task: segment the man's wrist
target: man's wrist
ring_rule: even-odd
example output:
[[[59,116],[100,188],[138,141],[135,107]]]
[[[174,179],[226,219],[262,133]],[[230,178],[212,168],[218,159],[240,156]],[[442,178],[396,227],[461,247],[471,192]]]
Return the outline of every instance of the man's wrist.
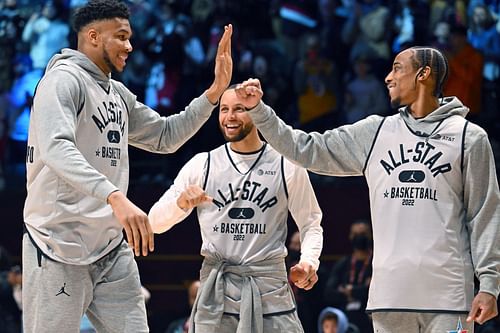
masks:
[[[245,111],[250,111],[258,107],[260,103],[260,100],[257,104],[249,108],[245,107]]]
[[[108,195],[106,202],[111,205],[114,200],[122,193],[117,189],[113,191]]]
[[[220,97],[222,94],[218,88],[213,84],[205,91],[205,94],[210,103],[215,106],[218,105]]]

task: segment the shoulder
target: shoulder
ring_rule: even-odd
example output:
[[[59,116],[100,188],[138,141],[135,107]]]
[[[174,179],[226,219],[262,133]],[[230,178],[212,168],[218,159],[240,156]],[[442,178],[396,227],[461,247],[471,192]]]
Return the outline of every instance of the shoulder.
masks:
[[[387,122],[387,120],[394,121],[398,121],[403,119],[398,113],[393,115],[387,116],[386,117],[378,115],[371,115],[365,118],[358,121],[351,125],[345,125],[350,126],[353,130],[362,131],[366,133],[376,132],[383,122]]]
[[[135,96],[122,82],[112,79],[110,79],[110,83],[113,88],[114,89],[124,98],[128,99],[129,98],[134,98],[135,100]]]
[[[131,93],[125,85],[120,81],[114,79],[110,79],[110,82],[115,89],[122,91]]]
[[[488,142],[489,145],[488,133],[480,126],[472,122],[468,121],[466,124],[464,135],[465,148],[473,146],[478,143],[483,142]]]
[[[222,152],[226,150],[226,144],[223,144],[213,149],[209,152],[201,153],[204,154],[213,154]]]
[[[186,163],[185,167],[192,168],[203,167],[206,163],[208,159],[208,152],[200,152],[202,153],[198,153],[195,155]]]
[[[77,69],[73,67],[64,65],[60,65],[48,71],[47,71],[39,81],[37,91],[41,89],[45,91],[53,91],[53,93],[67,91],[74,95],[80,95],[85,88],[85,85]]]
[[[67,83],[67,81],[80,84],[82,80],[81,70],[77,67],[72,65],[68,62],[69,63],[62,63],[51,69],[46,72],[41,80],[50,80],[57,81],[63,85]]]

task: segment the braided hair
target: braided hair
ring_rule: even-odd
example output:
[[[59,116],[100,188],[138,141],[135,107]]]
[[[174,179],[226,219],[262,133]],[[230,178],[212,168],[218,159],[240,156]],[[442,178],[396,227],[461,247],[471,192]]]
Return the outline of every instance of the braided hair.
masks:
[[[73,17],[72,24],[74,31],[78,33],[85,26],[92,22],[117,18],[129,19],[130,13],[129,9],[125,3],[115,0],[90,0],[87,4],[82,7],[77,9]]]
[[[428,65],[431,69],[431,74],[435,80],[435,87],[433,95],[436,97],[442,97],[442,93],[443,87],[448,77],[448,63],[446,57],[438,49],[430,47],[415,46],[410,48],[413,52],[411,59],[413,68],[416,70],[420,68],[419,74]]]

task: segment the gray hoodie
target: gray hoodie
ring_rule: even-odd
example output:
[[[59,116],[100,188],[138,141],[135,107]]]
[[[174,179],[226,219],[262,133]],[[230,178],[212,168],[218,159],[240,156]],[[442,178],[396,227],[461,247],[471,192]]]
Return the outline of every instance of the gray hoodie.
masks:
[[[500,276],[500,196],[492,151],[486,132],[476,125],[463,120],[468,110],[457,98],[450,97],[442,100],[441,106],[423,119],[414,119],[405,108],[400,109],[399,113],[390,117],[370,116],[356,123],[319,133],[315,132],[309,133],[293,129],[278,118],[273,110],[262,102],[249,113],[262,135],[277,151],[292,161],[316,173],[338,176],[366,176],[369,184],[374,236],[374,278],[370,287],[370,297],[373,310],[399,309],[408,304],[407,310],[468,311],[470,307],[473,273],[479,277],[480,290],[498,297]],[[454,143],[454,154],[460,158],[453,162],[459,166],[453,173],[456,177],[440,178],[429,170],[442,155],[436,154],[433,160],[419,166],[410,159],[408,166],[420,168],[426,173],[426,179],[417,185],[425,189],[414,189],[410,186],[400,190],[406,184],[400,184],[395,196],[399,198],[417,193],[425,193],[418,202],[430,201],[434,193],[425,188],[440,184],[447,189],[441,193],[440,201],[435,201],[436,212],[447,210],[439,202],[460,202],[455,206],[450,206],[448,215],[427,217],[415,204],[417,209],[410,214],[403,200],[383,201],[386,182],[372,176],[370,167],[380,162],[372,158],[374,147],[378,147],[377,157],[384,152],[380,147],[379,130],[385,131],[386,153],[391,150],[399,151],[399,137],[411,138],[414,143],[425,144],[429,140],[444,145],[450,138],[439,134],[448,123],[454,126],[458,123],[463,124]],[[430,285],[435,281],[453,281],[455,287],[437,291],[417,287],[423,284]],[[419,274],[401,282],[397,279],[410,262],[415,264]],[[418,229],[418,224],[408,224],[403,216],[413,220],[426,219],[426,226],[433,224],[433,229],[427,229],[429,237],[417,238],[425,234],[425,230]],[[394,132],[391,141],[384,123],[399,123],[400,132]],[[453,262],[452,266],[440,270],[424,269],[440,262]],[[384,267],[393,269],[393,274],[384,271],[382,284],[375,281],[377,273]],[[381,218],[383,207],[394,220]],[[411,234],[412,228],[419,233],[416,239],[404,238]],[[417,149],[407,149],[400,154],[417,154]],[[397,159],[387,172],[401,164]],[[381,208],[374,202],[388,203]],[[404,254],[389,250],[404,249]],[[377,287],[381,285],[391,285],[388,289]],[[392,178],[392,184],[398,181],[397,176]],[[393,281],[384,281],[388,277],[392,277]],[[394,268],[400,263],[400,270]]]
[[[29,234],[45,255],[60,262],[83,265],[94,262],[108,253],[122,241],[122,228],[106,201],[109,194],[116,190],[127,192],[129,175],[128,144],[153,152],[168,153],[174,152],[194,134],[209,117],[214,107],[204,95],[193,100],[184,112],[168,117],[163,117],[145,105],[137,101],[135,96],[121,83],[104,74],[93,62],[82,53],[71,49],[63,49],[61,54],[55,55],[48,64],[46,71],[36,90],[30,120],[27,160],[27,196],[24,209],[24,219]]]

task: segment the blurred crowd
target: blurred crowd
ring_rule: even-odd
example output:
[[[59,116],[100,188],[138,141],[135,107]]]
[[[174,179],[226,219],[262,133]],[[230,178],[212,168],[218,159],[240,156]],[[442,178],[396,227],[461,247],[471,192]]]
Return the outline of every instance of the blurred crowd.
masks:
[[[391,67],[394,55],[407,47],[417,45],[431,45],[443,51],[448,57],[450,72],[444,95],[456,95],[470,108],[469,119],[481,125],[488,132],[496,158],[497,171],[500,166],[500,0],[254,0],[130,0],[133,50],[123,73],[114,74],[142,101],[164,115],[179,112],[213,80],[213,61],[224,24],[232,23],[235,29],[233,39],[234,83],[253,77],[260,79],[265,92],[264,100],[288,123],[308,131],[320,131],[354,122],[372,114],[391,115],[384,79]],[[71,13],[86,0],[0,0],[0,191],[16,186],[24,186],[26,149],[31,103],[38,82],[50,57],[64,47],[76,48],[76,37],[70,26]],[[308,332],[328,332],[322,321],[333,320],[347,332],[365,332],[370,323],[363,311],[371,274],[370,263],[371,258],[369,225],[361,223],[358,231],[351,231],[353,253],[340,260],[331,268],[325,267],[319,285],[309,294],[296,291],[300,315]],[[203,140],[191,139],[181,151],[168,159],[162,156],[154,158],[131,149],[131,167],[139,170],[131,173],[132,181],[162,181],[175,175],[179,169],[194,153],[211,150],[224,141],[202,128]],[[12,327],[12,333],[19,330],[20,292],[21,278],[18,267],[7,260],[0,247],[0,328]],[[183,332],[186,326],[185,318],[181,318],[168,332]],[[289,260],[293,261],[295,247],[291,241]],[[499,326],[492,326],[495,333]]]
[[[114,77],[122,81],[143,101],[165,115],[180,111],[211,82],[214,57],[224,24],[233,23],[235,30],[233,38],[234,83],[254,76],[260,79],[265,91],[265,99],[286,122],[303,129],[319,131],[354,122],[371,114],[391,114],[383,79],[390,69],[393,56],[404,48],[415,45],[432,45],[442,50],[449,58],[450,72],[444,95],[457,95],[470,109],[469,118],[484,127],[489,134],[496,152],[499,148],[500,118],[499,104],[500,82],[500,0],[398,0],[247,0],[241,1],[219,0],[130,0],[134,48],[124,72]],[[71,13],[86,0],[0,0],[0,190],[14,181],[24,182],[24,166],[30,104],[37,84],[50,57],[64,47],[75,47],[76,37],[70,26]],[[177,172],[179,167],[194,153],[211,149],[221,142],[222,138],[206,134],[202,140],[191,140],[168,164],[163,157],[152,158],[132,150],[132,166],[141,166],[138,172],[132,172],[132,181],[139,179],[164,181],[164,177]]]

